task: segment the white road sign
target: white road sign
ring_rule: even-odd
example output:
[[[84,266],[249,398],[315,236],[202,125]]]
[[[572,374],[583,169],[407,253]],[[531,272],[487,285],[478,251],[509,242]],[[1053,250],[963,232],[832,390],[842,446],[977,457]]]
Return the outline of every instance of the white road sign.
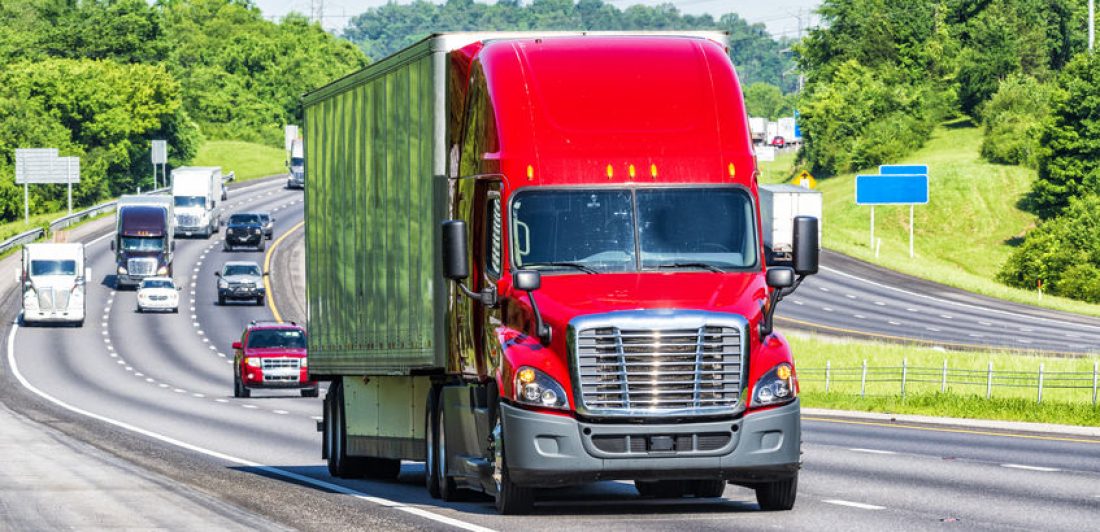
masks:
[[[152,140],[152,164],[167,164],[167,146],[165,140]]]

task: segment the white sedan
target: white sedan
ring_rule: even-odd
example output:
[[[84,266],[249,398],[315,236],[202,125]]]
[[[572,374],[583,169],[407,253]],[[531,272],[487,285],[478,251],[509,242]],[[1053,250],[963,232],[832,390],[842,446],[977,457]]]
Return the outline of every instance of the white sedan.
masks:
[[[170,311],[174,313],[178,313],[179,289],[170,277],[153,277],[142,280],[137,290],[137,312],[154,311]]]

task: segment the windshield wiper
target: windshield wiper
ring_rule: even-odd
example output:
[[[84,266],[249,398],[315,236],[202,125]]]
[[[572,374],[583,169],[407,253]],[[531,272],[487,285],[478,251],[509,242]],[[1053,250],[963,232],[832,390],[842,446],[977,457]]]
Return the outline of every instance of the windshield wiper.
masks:
[[[655,268],[659,269],[672,268],[702,268],[715,273],[724,273],[724,270],[712,264],[701,262],[677,262],[673,263],[663,263],[655,265]]]
[[[588,274],[597,274],[598,271],[590,267],[580,263],[572,262],[538,262],[536,263],[528,263],[524,264],[524,267],[531,266],[556,266],[573,268]]]

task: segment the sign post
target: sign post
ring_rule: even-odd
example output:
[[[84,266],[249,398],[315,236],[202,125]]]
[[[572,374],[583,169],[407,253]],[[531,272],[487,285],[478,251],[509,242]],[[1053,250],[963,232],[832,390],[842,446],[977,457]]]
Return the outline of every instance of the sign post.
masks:
[[[157,165],[161,165],[161,177],[167,187],[168,186],[165,166],[167,161],[167,146],[165,140],[152,140],[151,156],[154,173],[153,175],[154,179],[153,188],[155,191],[158,187],[157,174]]]
[[[871,205],[870,232],[872,249],[874,245],[874,205],[910,205],[909,244],[909,256],[914,257],[914,225],[915,221],[914,208],[915,204],[927,204],[929,200],[928,169],[927,165],[882,165],[879,169],[880,173],[876,175],[856,175],[855,200],[857,205]]]

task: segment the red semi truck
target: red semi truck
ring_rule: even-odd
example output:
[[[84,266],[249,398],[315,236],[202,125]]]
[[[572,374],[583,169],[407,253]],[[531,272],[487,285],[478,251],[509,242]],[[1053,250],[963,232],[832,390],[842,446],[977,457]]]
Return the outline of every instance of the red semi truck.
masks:
[[[789,509],[794,505],[800,461],[800,411],[796,373],[788,343],[772,329],[772,314],[780,298],[817,269],[817,219],[800,216],[794,223],[792,267],[767,267],[763,258],[757,173],[741,91],[721,33],[439,34],[305,96],[307,290],[312,378],[333,381],[324,402],[322,453],[333,476],[391,478],[399,474],[402,460],[425,461],[427,489],[446,500],[465,488],[492,495],[501,513],[528,512],[540,488],[614,479],[634,481],[641,496],[721,496],[727,483],[750,486],[763,509]]]

